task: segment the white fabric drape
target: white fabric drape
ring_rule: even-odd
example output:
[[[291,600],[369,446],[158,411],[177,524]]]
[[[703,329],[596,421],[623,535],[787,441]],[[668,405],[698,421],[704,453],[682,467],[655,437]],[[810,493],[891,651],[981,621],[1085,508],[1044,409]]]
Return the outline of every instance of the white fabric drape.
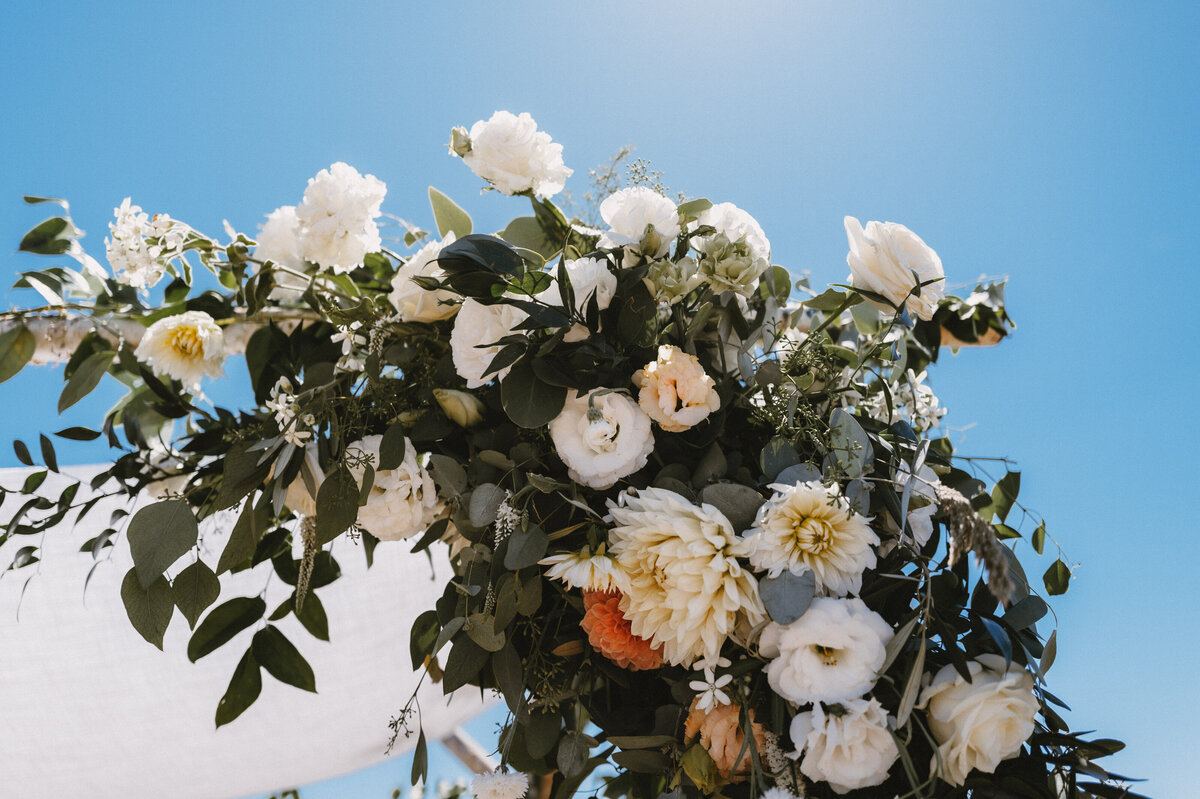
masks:
[[[263,691],[257,702],[232,724],[214,730],[214,712],[236,664],[252,638],[253,628],[193,665],[185,657],[189,628],[178,612],[172,620],[162,653],[143,640],[129,623],[120,598],[120,584],[132,561],[122,539],[83,589],[91,559],[79,546],[106,526],[109,511],[99,507],[75,529],[57,528],[43,537],[41,562],[0,576],[0,795],[24,798],[82,796],[94,799],[164,796],[201,799],[243,796],[337,776],[383,760],[389,720],[405,703],[419,680],[411,668],[408,644],[411,622],[439,596],[448,574],[445,550],[435,550],[432,568],[425,554],[409,554],[407,544],[381,544],[368,571],[361,546],[342,538],[333,545],[344,578],[318,591],[329,618],[331,642],[316,641],[290,616],[276,623],[315,669],[317,695],[282,684],[263,672]],[[427,677],[419,692],[426,734],[431,744],[486,706],[477,689],[447,698]],[[257,595],[265,587],[269,614],[291,591],[272,573],[269,563],[224,579],[222,598]],[[203,524],[205,561],[214,566],[228,531]],[[0,469],[0,485],[14,489],[33,469]],[[15,550],[32,542],[17,539],[0,547],[0,570],[7,566]],[[416,734],[400,739],[393,755],[416,746]],[[11,495],[0,510],[6,519],[20,503]]]

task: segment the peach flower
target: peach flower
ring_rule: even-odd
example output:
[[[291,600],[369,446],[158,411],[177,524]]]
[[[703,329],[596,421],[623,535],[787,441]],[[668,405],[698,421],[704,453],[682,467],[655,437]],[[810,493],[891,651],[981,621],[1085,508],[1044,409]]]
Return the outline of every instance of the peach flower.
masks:
[[[685,741],[691,741],[698,735],[702,746],[708,751],[722,777],[733,782],[742,781],[750,770],[752,759],[749,748],[743,753],[745,742],[741,721],[741,707],[736,704],[721,705],[707,711],[700,710],[697,706],[698,698],[693,699],[685,725]],[[754,711],[750,709],[749,714],[754,740],[753,745],[759,753],[765,751],[767,744],[766,733],[762,725],[754,721]]]
[[[633,634],[630,623],[619,610],[621,594],[617,592],[584,591],[583,595],[585,611],[581,626],[588,635],[589,642],[593,648],[618,665],[634,671],[655,669],[663,666],[662,647],[652,647],[650,642]]]

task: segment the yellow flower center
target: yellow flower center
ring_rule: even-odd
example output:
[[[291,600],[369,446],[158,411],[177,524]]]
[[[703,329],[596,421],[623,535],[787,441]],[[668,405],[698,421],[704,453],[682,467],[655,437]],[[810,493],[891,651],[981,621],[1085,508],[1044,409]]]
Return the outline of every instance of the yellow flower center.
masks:
[[[821,555],[833,547],[836,536],[836,529],[826,519],[817,517],[802,515],[796,515],[791,519],[792,539],[792,544],[795,549],[815,555]]]
[[[203,343],[195,326],[184,324],[172,331],[168,344],[169,347],[182,357],[192,359],[203,356]]]
[[[837,655],[839,650],[835,648],[818,645],[813,645],[814,650],[820,659],[823,665],[832,667],[838,665],[838,660]]]

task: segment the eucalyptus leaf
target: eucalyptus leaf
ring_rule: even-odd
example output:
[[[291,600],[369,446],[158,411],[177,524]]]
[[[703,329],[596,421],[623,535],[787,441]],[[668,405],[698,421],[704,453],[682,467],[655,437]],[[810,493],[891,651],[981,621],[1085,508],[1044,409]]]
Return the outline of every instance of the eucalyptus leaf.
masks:
[[[225,693],[218,704],[215,717],[216,727],[218,728],[233,721],[252,705],[261,693],[262,683],[260,670],[251,646],[244,654],[235,669]]]
[[[739,533],[752,527],[758,510],[766,501],[757,491],[748,486],[736,483],[717,483],[706,487],[700,491],[698,498],[701,503],[706,503],[714,506],[729,520],[735,532]]]
[[[494,617],[483,613],[475,613],[468,617],[463,629],[471,639],[483,649],[489,652],[498,652],[505,644],[506,639],[505,632],[494,630]]]
[[[759,583],[760,595],[764,606],[772,620],[782,625],[790,624],[800,618],[808,609],[815,595],[815,575],[810,571],[798,576],[790,571],[785,571],[777,577],[763,577]]]
[[[1052,595],[1061,595],[1067,593],[1071,574],[1070,569],[1064,561],[1057,559],[1046,571],[1043,576],[1043,580],[1048,593]]]
[[[495,484],[491,483],[483,483],[473,490],[470,498],[468,515],[472,525],[482,528],[490,526],[496,520],[499,507],[506,500],[507,492]]]
[[[349,469],[343,464],[339,464],[323,481],[318,490],[316,500],[316,538],[319,546],[329,542],[349,528],[357,519],[359,503],[359,486]]]
[[[63,390],[58,401],[58,412],[61,413],[79,401],[94,389],[111,364],[116,354],[113,350],[104,350],[92,354],[72,373]]]
[[[524,428],[540,428],[552,421],[563,409],[567,395],[567,387],[552,386],[537,377],[530,359],[527,357],[516,362],[501,383],[501,395],[502,405],[506,413],[513,422]]]
[[[1029,595],[1017,602],[1008,609],[1002,620],[1013,629],[1019,631],[1031,627],[1048,613],[1049,608],[1045,601],[1035,595]]]
[[[447,196],[435,188],[431,186],[427,190],[436,225],[441,236],[445,237],[448,233],[453,232],[457,238],[462,238],[472,233],[472,221],[470,215]]]
[[[921,645],[917,652],[916,658],[909,672],[899,704],[896,719],[896,728],[901,729],[906,724],[915,704],[921,685],[926,652],[924,636],[922,637]]]
[[[523,671],[520,657],[511,642],[507,642],[499,651],[494,653],[492,657],[492,667],[500,690],[510,711],[515,714],[519,712],[524,700],[524,686]]]
[[[800,456],[791,442],[784,438],[776,437],[767,442],[760,455],[760,466],[766,482],[773,482],[784,470],[801,462]]]
[[[839,408],[833,411],[830,418],[830,431],[833,453],[838,465],[847,476],[858,477],[868,471],[873,459],[873,450],[870,440],[865,432],[851,414]]]
[[[381,471],[393,470],[399,467],[405,459],[408,443],[403,426],[399,424],[393,424],[387,428],[381,439],[379,448],[380,454],[377,468]]]
[[[504,559],[504,566],[512,571],[535,565],[545,554],[549,541],[548,536],[541,527],[534,523],[530,522],[518,527],[511,534],[508,541],[508,546]]]
[[[0,335],[0,384],[20,372],[34,354],[36,347],[36,339],[26,326],[21,324],[6,331]]]
[[[771,482],[790,486],[805,482],[820,482],[824,479],[821,470],[815,465],[808,463],[797,463],[782,470]]]

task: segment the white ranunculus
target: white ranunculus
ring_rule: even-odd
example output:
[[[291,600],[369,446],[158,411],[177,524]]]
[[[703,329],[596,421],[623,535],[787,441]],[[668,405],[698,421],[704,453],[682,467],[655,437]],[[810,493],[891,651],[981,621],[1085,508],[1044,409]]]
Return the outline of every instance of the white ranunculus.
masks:
[[[851,509],[836,484],[828,488],[815,481],[792,485],[772,484],[773,495],[758,511],[747,539],[751,547],[750,562],[757,570],[766,570],[769,577],[776,577],[785,571],[800,575],[810,572],[814,575],[818,591],[836,596],[859,593],[863,570],[876,566],[876,556],[871,547],[881,542],[871,529],[866,518]]]
[[[983,653],[967,665],[972,678],[969,683],[950,665],[944,666],[922,692],[917,706],[926,710],[932,732],[939,745],[931,764],[948,783],[961,786],[973,769],[992,774],[1001,761],[1017,755],[1034,730],[1034,718],[1039,708],[1032,675],[1017,663],[1006,665],[1003,656]]]
[[[394,541],[401,540],[423,532],[436,518],[438,503],[436,487],[428,471],[418,462],[415,446],[406,437],[404,459],[395,469],[379,470],[381,435],[371,435],[347,446],[347,454],[369,460],[375,470],[372,485],[365,503],[358,510],[358,524],[381,540]],[[365,465],[355,465],[349,469],[360,486],[365,473]]]
[[[147,364],[155,373],[179,380],[190,391],[198,391],[203,376],[218,377],[223,375],[224,348],[222,331],[209,314],[201,311],[187,311],[155,321],[146,331],[134,352],[137,359]]]
[[[667,254],[673,241],[679,236],[681,230],[678,211],[674,202],[648,187],[633,187],[619,190],[608,197],[601,203],[600,212],[609,229],[602,234],[598,245],[602,248],[614,248],[622,246],[649,259],[659,258]]]
[[[495,342],[516,332],[513,328],[526,319],[527,314],[514,306],[502,303],[486,305],[469,298],[464,300],[456,317],[450,339],[453,363],[458,374],[467,381],[467,388],[477,388],[484,385],[494,377],[504,378],[512,367],[506,367],[496,372],[487,372],[492,361],[501,348]]]
[[[469,143],[459,133],[452,149],[476,175],[486,180],[499,191],[508,195],[529,191],[541,197],[550,197],[561,191],[572,171],[563,164],[562,145],[554,142],[546,132],[537,130],[537,124],[527,112],[516,116],[507,111],[496,111],[488,120],[475,122],[467,136]],[[456,139],[452,131],[452,142]]]
[[[616,501],[607,501],[613,525],[609,532],[610,550],[626,580],[620,607],[634,634],[663,648],[663,657],[673,665],[716,667],[726,637],[738,630],[744,633],[766,619],[755,579],[738,561],[745,556],[745,546],[726,517],[711,504],[696,505],[670,490],[651,487],[635,492],[624,491]]]
[[[851,270],[851,281],[854,286],[880,294],[897,306],[906,307],[910,314],[924,320],[931,319],[944,293],[944,275],[942,263],[936,252],[908,228],[898,223],[869,221],[865,229],[855,217],[845,216],[844,223],[849,243],[847,262]],[[920,288],[920,296],[909,296],[917,282],[935,281]]]
[[[455,241],[455,234],[451,230],[443,240],[428,243],[410,257],[397,271],[391,283],[392,290],[388,297],[403,321],[410,322],[432,322],[448,319],[459,310],[458,295],[443,289],[430,291],[418,285],[412,278],[417,276],[444,279],[446,274],[438,265],[436,260],[442,249]]]
[[[759,644],[763,654],[774,659],[765,667],[769,683],[777,694],[798,705],[814,702],[837,703],[859,698],[871,689],[884,662],[886,646],[894,634],[887,622],[858,598],[825,598],[816,598],[800,618],[786,626],[771,622],[764,630]]]
[[[798,757],[803,753],[800,771],[812,780],[828,782],[836,793],[843,794],[856,789],[879,785],[886,781],[890,768],[899,756],[898,748],[889,730],[886,711],[875,698],[841,702],[841,711],[827,711],[818,703],[811,710],[798,714],[791,723],[790,734],[797,751],[791,756]]]
[[[344,274],[363,264],[365,255],[380,250],[381,241],[376,221],[386,194],[386,185],[371,174],[363,176],[349,164],[337,162],[310,179],[301,203],[295,209],[300,225],[300,254],[304,260],[318,264],[323,269]]]
[[[672,345],[660,345],[657,359],[634,374],[633,381],[639,388],[639,404],[647,414],[665,430],[671,432],[682,432],[700,423],[720,407],[720,399],[713,380],[705,371],[697,358]]]
[[[549,431],[557,452],[567,466],[572,480],[596,489],[608,489],[619,479],[635,472],[645,466],[654,445],[650,419],[628,395],[598,388],[585,396],[568,396],[562,410],[549,425]]]

